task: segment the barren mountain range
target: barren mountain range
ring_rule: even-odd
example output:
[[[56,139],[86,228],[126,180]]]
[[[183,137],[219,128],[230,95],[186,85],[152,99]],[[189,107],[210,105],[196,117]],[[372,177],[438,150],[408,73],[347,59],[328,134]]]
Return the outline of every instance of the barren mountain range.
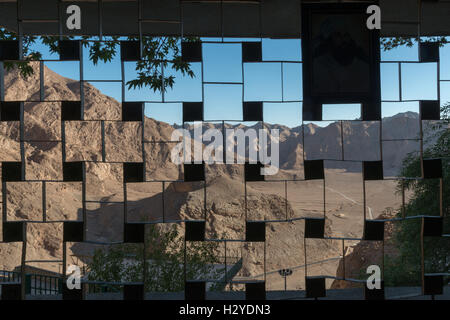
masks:
[[[176,143],[167,142],[176,126],[145,117],[145,156],[147,182],[131,184],[127,186],[127,207],[128,221],[200,219],[206,217],[207,235],[217,234],[232,239],[245,239],[245,217],[250,220],[276,220],[325,215],[327,219],[327,234],[332,235],[360,237],[362,233],[363,213],[361,165],[360,160],[378,160],[380,156],[379,138],[380,124],[375,122],[335,122],[325,126],[310,123],[305,125],[304,145],[301,127],[291,128],[280,125],[265,124],[266,128],[280,128],[280,171],[276,176],[268,177],[269,182],[247,183],[247,212],[245,212],[245,196],[242,165],[206,165],[206,188],[200,183],[164,182],[160,180],[182,180],[182,169],[170,161],[170,150]],[[142,162],[141,122],[121,122],[121,106],[119,102],[103,94],[89,83],[85,83],[85,121],[66,121],[66,161],[86,161],[87,199],[87,241],[106,242],[121,241],[124,215],[122,172],[121,161]],[[42,182],[12,182],[7,184],[7,220],[41,221],[45,218],[48,223],[28,223],[26,257],[29,265],[54,271],[61,272],[62,248],[62,221],[81,219],[81,183],[46,182],[46,201],[42,202]],[[26,180],[62,180],[62,159],[60,103],[50,101],[67,100],[80,100],[80,82],[63,77],[44,67],[44,102],[28,102],[24,104]],[[304,267],[303,220],[270,223],[266,231],[266,265],[268,290],[282,288],[284,281],[275,271],[281,268],[293,268],[294,272],[288,283],[288,289],[304,288]],[[403,159],[408,153],[419,151],[418,141],[400,139],[413,139],[418,137],[419,124],[418,115],[414,113],[404,113],[382,120],[383,152],[385,175],[396,175]],[[336,275],[342,249],[339,241],[307,239],[307,249],[308,275]],[[39,69],[36,63],[34,74],[24,81],[15,70],[5,74],[6,101],[40,100]],[[226,254],[235,255],[237,251],[243,256],[243,266],[237,277],[259,279],[264,272],[264,245],[260,243],[239,243]],[[395,183],[391,181],[378,181],[371,186],[367,202],[370,214],[374,219],[388,207],[398,207],[400,200],[394,195]],[[0,122],[1,161],[20,161],[19,123]],[[303,151],[306,159],[326,159],[326,173],[325,200],[322,181],[290,181],[286,183],[275,180],[290,177],[303,179]],[[0,269],[11,270],[20,264],[22,243],[0,244]],[[98,244],[78,243],[68,247],[68,263],[85,263]],[[101,123],[104,119],[106,162],[102,161]],[[348,163],[340,160],[357,160]]]

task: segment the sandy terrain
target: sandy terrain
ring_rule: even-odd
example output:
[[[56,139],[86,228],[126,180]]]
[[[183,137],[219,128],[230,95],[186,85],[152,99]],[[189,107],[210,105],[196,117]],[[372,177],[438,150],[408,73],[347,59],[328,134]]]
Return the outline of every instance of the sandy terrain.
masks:
[[[127,221],[163,221],[191,219],[205,219],[207,236],[222,235],[228,239],[243,240],[245,236],[245,219],[277,221],[289,219],[294,221],[269,223],[266,228],[266,249],[263,243],[230,242],[226,253],[228,257],[243,256],[243,266],[235,279],[262,279],[265,271],[268,291],[284,289],[284,279],[277,273],[280,268],[290,268],[294,271],[287,281],[288,289],[303,289],[305,274],[335,276],[342,250],[342,242],[333,240],[303,239],[304,221],[295,219],[307,217],[326,217],[326,235],[357,238],[362,236],[364,214],[362,177],[359,169],[343,167],[342,162],[326,162],[325,180],[252,182],[244,186],[243,165],[208,167],[206,173],[206,196],[203,183],[169,182],[182,178],[182,169],[170,161],[169,153],[174,143],[159,143],[169,140],[174,127],[150,118],[145,118],[145,145],[142,151],[142,124],[113,121],[121,119],[120,103],[102,94],[90,84],[85,85],[85,120],[105,120],[105,162],[143,161],[142,152],[146,154],[146,182],[127,186]],[[62,221],[82,219],[81,183],[45,182],[47,198],[43,209],[43,182],[7,183],[7,221],[28,221],[26,258],[28,265],[60,272],[62,256]],[[66,161],[88,161],[86,170],[87,240],[98,242],[120,242],[123,238],[124,204],[122,163],[102,163],[101,125],[99,121],[73,121],[66,125]],[[60,104],[52,102],[25,103],[26,179],[62,180],[61,147]],[[281,172],[268,180],[292,179],[303,180],[303,148],[298,129],[275,125],[282,129],[280,150]],[[367,182],[366,217],[375,219],[388,207],[399,208],[402,196],[395,195],[396,184],[392,181]],[[79,83],[62,77],[45,68],[45,100],[79,100]],[[38,71],[26,82],[13,72],[5,76],[6,100],[13,101],[39,97]],[[309,124],[307,130],[309,146],[314,145],[318,148],[306,152],[308,158],[331,156],[327,145],[333,145],[337,127],[333,125],[322,129]],[[354,144],[346,145],[348,158],[364,147],[368,152],[374,150],[368,143],[377,140],[375,127],[368,123],[356,128],[346,126],[345,133]],[[0,134],[2,149],[1,161],[20,161],[18,125],[2,123]],[[0,269],[11,270],[20,265],[22,243],[0,244]],[[68,263],[86,263],[98,244],[68,244]],[[367,130],[367,142],[357,142],[361,130]],[[406,145],[402,150],[393,149],[390,153],[397,154],[410,150]],[[390,171],[395,167],[397,157],[387,167]],[[353,241],[345,241],[344,247],[355,245]],[[340,159],[337,153],[330,157]],[[305,242],[307,267],[305,267]]]

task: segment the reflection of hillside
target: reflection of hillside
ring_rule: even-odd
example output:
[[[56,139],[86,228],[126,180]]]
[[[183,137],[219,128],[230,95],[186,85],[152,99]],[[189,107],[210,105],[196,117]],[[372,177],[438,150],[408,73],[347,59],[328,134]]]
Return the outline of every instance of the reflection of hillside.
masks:
[[[207,238],[213,234],[224,235],[230,239],[244,239],[245,213],[243,165],[221,165],[207,166],[206,190],[201,183],[159,182],[163,180],[180,180],[182,169],[171,162],[169,156],[172,144],[166,143],[175,127],[146,117],[144,130],[147,175],[146,179],[158,181],[127,185],[127,206],[128,222],[147,221],[174,221],[206,218]],[[105,120],[105,161],[113,163],[102,163],[101,123],[96,121],[66,122],[66,161],[87,161],[87,241],[100,242],[121,242],[124,217],[122,170],[121,161],[142,162],[141,123],[106,121],[121,119],[121,104],[87,83],[85,90],[85,120]],[[374,122],[343,122],[344,149],[340,144],[341,130],[340,123],[332,123],[325,127],[306,123],[304,146],[301,127],[291,128],[280,125],[265,125],[270,129],[280,129],[280,174],[276,178],[303,179],[303,150],[307,159],[342,159],[342,148],[346,160],[377,160],[379,156],[379,124]],[[324,215],[323,181],[289,181],[286,202],[284,182],[247,183],[247,218],[251,220],[278,220]],[[26,179],[61,180],[61,130],[59,104],[44,103],[25,103],[25,139],[53,140],[49,143],[30,142],[25,144],[25,153],[27,158]],[[326,169],[328,187],[341,193],[331,192],[327,194],[325,211],[329,231],[339,235],[362,236],[361,164],[357,162],[328,161]],[[267,270],[304,265],[303,220],[287,222],[271,223],[267,228]],[[65,183],[48,182],[47,186],[46,216],[49,221],[82,220],[81,187],[79,183]],[[25,183],[8,184],[8,220],[23,220],[42,221],[42,183]],[[28,235],[27,260],[62,260],[62,223],[30,224]],[[45,68],[45,100],[79,100],[79,82],[64,78]],[[383,125],[383,139],[392,139],[417,137],[418,121],[416,114],[408,113],[385,119]],[[38,71],[27,82],[9,72],[5,78],[6,100],[22,100],[39,97]],[[263,273],[262,259],[263,247],[253,244],[237,243],[227,249],[231,252],[243,251],[243,265],[238,277],[252,277]],[[405,155],[417,149],[417,142],[407,141],[386,143],[383,149],[386,174],[395,174]],[[3,123],[0,128],[3,161],[18,161],[20,157],[18,126],[11,123]],[[398,206],[392,196],[395,185],[390,181],[384,181],[375,187],[370,199],[376,217],[387,206]],[[311,242],[307,249],[309,262],[334,258],[341,254],[333,242]],[[0,244],[0,263],[3,269],[10,270],[20,264],[21,248],[20,243]],[[69,247],[69,263],[76,262],[75,256],[86,262],[98,244],[76,243]],[[337,268],[336,260],[324,264],[317,263],[315,273],[330,273]],[[292,289],[303,288],[304,275],[300,269],[291,277]],[[61,262],[32,264],[52,271],[59,271]],[[269,289],[282,285],[281,278],[274,276],[268,283]],[[204,124],[205,129],[215,125]]]

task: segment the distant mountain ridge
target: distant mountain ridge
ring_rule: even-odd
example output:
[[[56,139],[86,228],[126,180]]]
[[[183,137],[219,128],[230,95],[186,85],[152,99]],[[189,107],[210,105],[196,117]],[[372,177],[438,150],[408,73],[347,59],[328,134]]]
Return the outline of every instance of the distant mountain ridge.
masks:
[[[371,161],[380,160],[382,152],[385,165],[385,172],[389,175],[396,175],[406,155],[412,153],[417,153],[419,149],[419,115],[414,112],[406,112],[383,118],[380,127],[380,122],[372,121],[342,121],[342,127],[343,133],[341,133],[341,122],[333,122],[323,127],[313,123],[309,123],[292,128],[283,125],[264,123],[264,127],[269,131],[273,129],[279,129],[280,145],[280,168],[286,170],[299,168],[303,166],[303,151],[306,160],[322,159],[330,160],[329,168],[346,168],[354,171],[358,164],[343,161],[341,160],[358,161]],[[210,128],[223,129],[221,124],[203,123],[203,132]],[[244,124],[236,124],[224,123],[225,129],[245,128]],[[247,127],[255,129],[262,129],[261,122]],[[185,127],[190,130],[193,138],[192,126]],[[425,132],[429,130],[428,125],[424,125]],[[174,125],[174,128],[181,128],[181,126]],[[380,146],[380,138],[384,140]],[[302,132],[304,127],[304,137]],[[343,139],[343,147],[341,141]]]
[[[413,139],[419,139],[419,115],[413,112],[404,112],[382,119],[382,149],[380,145],[380,122],[346,121],[341,122],[333,122],[323,127],[310,123],[304,124],[304,137],[301,126],[290,128],[284,125],[264,123],[266,129],[278,129],[280,137],[280,168],[285,170],[298,169],[303,166],[303,156],[308,160],[319,159],[336,160],[328,166],[338,168],[352,168],[352,163],[345,163],[340,160],[359,161],[380,160],[382,152],[386,172],[391,175],[398,173],[402,160],[407,154],[419,151],[419,143]],[[106,156],[108,161],[139,161],[142,151],[139,123],[106,123],[105,130],[107,147]],[[36,140],[60,140],[59,112],[57,103],[35,104],[29,103],[25,108],[25,138]],[[94,122],[72,123],[66,128],[72,147],[68,148],[68,157],[80,160],[101,160],[101,138],[98,124]],[[85,83],[85,120],[121,120],[121,104],[114,99],[104,95],[89,83]],[[18,76],[16,72],[7,72],[5,78],[6,100],[32,100],[39,101],[40,93],[38,64],[34,64],[35,73],[25,80]],[[80,90],[78,81],[62,77],[44,66],[44,100],[79,100]],[[170,141],[172,131],[181,127],[145,117],[145,139],[149,141]],[[156,155],[153,161],[163,161],[164,163],[153,163],[154,168],[175,168]],[[221,124],[204,122],[203,129],[214,128],[221,129]],[[233,125],[225,122],[225,128],[245,128],[243,124]],[[18,134],[17,129],[3,128],[3,130],[16,130],[12,132],[2,132],[4,136],[10,134]],[[249,128],[260,129],[262,123],[257,123]],[[163,145],[154,149],[162,151],[170,146]],[[70,139],[71,134],[77,134],[78,140]],[[31,142],[39,150],[43,145]],[[15,141],[4,141],[16,147]],[[6,150],[7,154],[16,153],[12,150]],[[423,131],[429,131],[426,124]]]
[[[175,143],[170,141],[172,133],[177,127],[151,118],[145,118],[145,132],[143,145],[141,122],[121,122],[121,103],[107,96],[90,84],[85,83],[84,121],[69,121],[65,123],[66,143],[66,161],[86,161],[87,215],[88,222],[87,239],[106,242],[121,241],[124,206],[122,162],[145,162],[147,183],[127,184],[128,221],[140,221],[142,217],[159,221],[164,210],[166,219],[200,219],[206,206],[208,219],[207,232],[221,234],[225,232],[234,240],[245,236],[243,166],[207,166],[208,201],[204,207],[202,202],[205,198],[204,189],[193,184],[172,182],[183,178],[183,167],[173,163],[169,156]],[[276,124],[265,124],[266,129],[280,129],[280,168],[283,175],[292,173],[302,180],[303,159],[341,159],[353,161],[327,161],[327,168],[344,168],[351,171],[361,170],[361,160],[380,160],[380,123],[353,121],[343,123],[337,122],[321,127],[310,123],[305,125],[304,144],[301,127],[291,128]],[[26,165],[26,179],[62,180],[61,114],[59,100],[80,100],[80,82],[62,77],[46,67],[44,71],[44,102],[24,103],[24,125]],[[248,186],[249,207],[255,219],[279,220],[286,216],[323,214],[323,203],[315,198],[315,188],[307,181],[292,188],[311,195],[298,200],[299,194],[292,195],[286,202],[275,184],[264,184],[275,188],[262,192],[259,185]],[[268,251],[273,258],[267,265],[268,271],[302,264],[303,225],[299,223],[287,223],[268,229]],[[7,206],[7,221],[22,220],[43,221],[41,183],[8,183]],[[81,186],[76,183],[71,184],[57,182],[46,185],[46,218],[50,221],[81,220]],[[62,225],[57,223],[29,224],[26,260],[60,260],[62,253]],[[39,63],[33,63],[35,73],[25,80],[14,71],[5,73],[5,93],[7,101],[40,100]],[[418,134],[419,124],[417,114],[407,113],[384,119],[382,128],[385,139],[398,139],[401,134],[411,138]],[[20,128],[18,123],[7,122],[0,126],[1,161],[20,161]],[[386,172],[397,172],[403,158],[410,152],[415,151],[418,144],[406,139],[405,141],[387,141],[383,148]],[[21,243],[0,244],[0,267],[11,271],[21,263]],[[242,250],[251,258],[246,258],[242,270],[242,275],[260,274],[264,271],[255,248],[251,246]],[[71,255],[86,256],[92,255],[93,245],[78,243],[68,249],[68,264],[78,262]],[[340,250],[328,244],[321,244],[310,252],[321,258],[334,257],[340,254]],[[331,194],[326,203],[332,220],[334,211],[361,212],[360,204],[348,203],[344,206],[329,204]],[[37,263],[32,265],[59,272],[59,264]],[[101,123],[95,120],[104,120],[105,150],[102,150]],[[360,190],[359,183],[347,184],[343,183],[343,188]],[[204,129],[218,126],[211,123],[203,123]],[[285,243],[291,243],[294,236],[294,246],[285,247]],[[164,185],[153,181],[169,180]],[[344,146],[340,144],[341,135],[344,139]],[[260,122],[253,127],[261,128]],[[338,176],[341,172],[330,174]],[[344,198],[338,201],[349,201]]]

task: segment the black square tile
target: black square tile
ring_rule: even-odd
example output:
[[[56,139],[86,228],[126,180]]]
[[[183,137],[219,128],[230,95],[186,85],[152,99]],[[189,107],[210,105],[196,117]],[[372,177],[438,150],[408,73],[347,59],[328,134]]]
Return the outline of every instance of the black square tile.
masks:
[[[383,162],[381,161],[364,161],[363,164],[363,176],[364,180],[383,180],[384,176],[383,169]]]
[[[438,237],[442,236],[444,228],[443,227],[443,217],[423,217],[422,221],[423,227],[423,233],[424,237]]]
[[[255,222],[251,222],[247,221],[246,224],[246,241],[253,242],[264,242],[266,237],[266,233],[265,222],[261,221]]]
[[[162,1],[158,0],[147,0],[142,2],[142,7],[141,11],[143,19],[154,20],[159,19],[163,19],[168,21],[173,20],[180,20],[180,0],[166,0]]]
[[[245,62],[258,62],[262,61],[262,47],[261,42],[243,42],[242,45],[242,61]]]
[[[266,300],[266,297],[265,282],[256,282],[252,283],[247,283],[245,284],[246,292],[245,290],[246,300]]]
[[[243,121],[263,121],[263,103],[261,102],[243,102]]]
[[[145,225],[141,224],[125,223],[124,226],[124,242],[127,243],[144,243],[145,239]]]
[[[21,181],[23,180],[22,171],[22,163],[20,162],[2,162],[2,181]]]
[[[196,3],[192,2],[179,2],[182,7],[181,20],[183,23],[183,33],[187,35],[200,35],[206,37],[217,37],[221,29],[220,24],[223,14],[221,8],[220,2],[206,1]],[[201,20],[198,18],[201,17]]]
[[[17,18],[18,20],[17,11],[17,2],[3,2],[1,3],[0,4],[0,9],[2,13],[2,25],[4,26],[8,26],[16,25],[17,27]]]
[[[19,19],[32,20],[40,19],[41,20],[49,20],[58,19],[58,0],[41,0],[37,1],[33,0],[19,0],[18,3],[18,15]]]
[[[305,226],[304,237],[307,238],[324,238],[325,223],[325,219],[323,218],[306,218],[305,221]]]
[[[0,102],[0,121],[20,121],[20,116],[21,112],[20,107],[20,102]]]
[[[264,20],[264,24],[272,24],[272,23],[278,27],[278,23],[274,21],[272,15],[264,15],[262,12],[262,1],[256,1],[253,3],[246,1],[223,1],[221,6],[222,16],[220,22],[223,21],[219,34],[223,34],[229,37],[242,37],[244,34],[255,39],[260,40],[263,32],[261,20],[266,18],[271,20],[270,21]],[[286,11],[285,3],[283,3],[282,10],[291,16],[292,12],[288,9]]]
[[[183,102],[183,122],[202,121],[203,121],[203,103],[201,102]]]
[[[365,121],[381,121],[381,102],[366,102],[361,104],[361,112],[362,120]]]
[[[377,288],[369,289],[366,284],[365,286],[365,299],[368,300],[384,300],[385,298],[384,282],[382,279],[380,282],[380,289],[375,289]]]
[[[138,41],[120,41],[120,45],[121,59],[123,61],[136,61],[140,60],[140,42]]]
[[[439,62],[439,43],[435,42],[422,42],[424,43],[419,43],[419,61],[422,62]]]
[[[185,62],[201,62],[202,60],[202,46],[201,42],[182,42],[181,47],[182,56],[182,60]]]
[[[66,182],[82,182],[84,179],[84,162],[79,161],[77,162],[63,162],[63,181]]]
[[[383,241],[384,239],[384,221],[370,221],[366,220],[364,223],[364,240],[379,241]]]
[[[309,101],[305,99],[303,103],[302,109],[302,113],[303,121],[322,121],[323,115],[322,104],[318,103],[314,101]]]
[[[126,163],[123,163],[123,178],[125,183],[130,182],[144,182],[144,163],[137,163],[130,162]]]
[[[144,108],[144,104],[141,102],[122,102],[122,121],[142,121],[143,117]]]
[[[184,181],[187,182],[204,181],[205,179],[204,167],[204,163],[198,164],[193,163],[195,164],[184,164]]]
[[[79,221],[67,221],[63,223],[63,241],[66,242],[83,242],[84,240],[84,223]]]
[[[1,288],[1,299],[4,300],[22,300],[21,288],[21,284],[3,284]]]
[[[3,222],[3,242],[20,242],[24,241],[24,236],[23,231],[24,223],[15,221],[13,222]]]
[[[62,295],[62,299],[65,300],[83,300],[82,286],[80,289],[72,288],[74,289],[69,289],[65,283],[63,284]]]
[[[205,239],[205,221],[186,221],[185,224],[185,240],[188,241],[204,241]]]
[[[315,298],[324,297],[326,296],[326,292],[325,279],[324,277],[306,277],[306,297],[309,298]]]
[[[59,48],[60,61],[61,60],[80,60],[80,58],[81,42],[78,40],[60,40],[58,44]]]
[[[102,9],[102,30],[105,35],[119,35],[124,36],[139,35],[139,1],[102,1],[101,7]]]
[[[265,180],[265,176],[261,174],[261,169],[265,166],[261,163],[259,162],[254,164],[250,163],[245,163],[244,167],[244,171],[245,181],[263,181]]]
[[[21,31],[22,31],[24,35],[45,35],[50,34],[55,35],[57,34],[59,29],[58,27],[58,23],[57,21],[49,22],[44,22],[44,23],[36,21],[29,21],[21,24]],[[38,2],[40,1],[35,1]]]
[[[144,300],[144,285],[124,285],[123,294],[123,300]]]
[[[81,102],[79,101],[62,101],[61,104],[61,120],[64,121],[81,121],[82,119],[82,113]]]
[[[419,102],[420,112],[420,119],[423,120],[440,120],[440,108],[439,101],[437,100],[422,100]]]
[[[422,177],[425,179],[437,179],[442,178],[442,163],[441,159],[423,159],[423,170]]]
[[[201,281],[189,281],[185,282],[185,300],[205,300],[205,296],[206,296],[205,292],[206,287],[205,282]]]
[[[304,168],[305,180],[324,179],[324,165],[323,160],[305,160],[304,163]]]
[[[19,42],[15,40],[0,40],[0,61],[9,60],[19,60]]]
[[[443,293],[444,280],[442,275],[425,275],[424,278],[423,286],[422,290],[424,295],[442,295]]]

